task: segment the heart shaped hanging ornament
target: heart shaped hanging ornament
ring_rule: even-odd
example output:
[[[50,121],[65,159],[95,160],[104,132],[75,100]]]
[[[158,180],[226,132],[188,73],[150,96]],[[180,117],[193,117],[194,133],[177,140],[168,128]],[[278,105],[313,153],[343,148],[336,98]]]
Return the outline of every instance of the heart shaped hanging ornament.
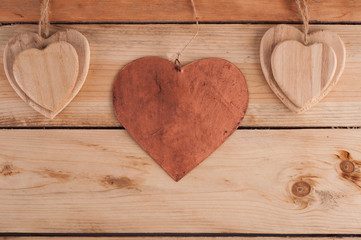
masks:
[[[39,22],[39,30],[38,34],[30,32],[21,33],[9,40],[4,50],[4,68],[8,79],[15,92],[28,104],[34,109],[46,117],[52,119],[66,107],[77,94],[80,90],[86,79],[89,67],[90,55],[90,50],[88,41],[81,33],[75,30],[70,30],[58,31],[49,37],[49,31],[48,10],[49,0],[43,0],[41,8],[41,18]]]
[[[199,29],[197,14],[192,0],[198,31],[179,53],[174,63],[159,57],[146,57],[138,59],[126,65],[118,74],[113,85],[113,105],[116,116],[128,132],[141,147],[177,182],[199,164],[220,146],[238,127],[245,115],[248,104],[248,89],[243,75],[237,67],[228,61],[217,58],[209,58],[200,60],[181,66],[179,59],[181,54],[198,33]]]
[[[246,112],[248,104],[248,92],[245,80],[239,69],[231,63],[225,60],[217,58],[209,58],[193,62],[179,69],[177,65],[165,59],[157,57],[146,57],[134,61],[126,65],[119,73],[113,85],[113,103],[116,116],[129,133],[135,140],[174,180],[178,181],[194,168],[214,151],[237,129]]]
[[[261,41],[260,52],[260,60],[263,72],[270,87],[283,103],[291,110],[297,113],[304,112],[316,104],[330,92],[339,80],[345,66],[346,52],[344,44],[341,38],[335,33],[327,31],[319,31],[309,34],[307,5],[305,0],[300,1],[296,0],[297,5],[302,16],[304,24],[304,31],[302,32],[293,26],[285,25],[277,25],[268,30],[264,35]]]

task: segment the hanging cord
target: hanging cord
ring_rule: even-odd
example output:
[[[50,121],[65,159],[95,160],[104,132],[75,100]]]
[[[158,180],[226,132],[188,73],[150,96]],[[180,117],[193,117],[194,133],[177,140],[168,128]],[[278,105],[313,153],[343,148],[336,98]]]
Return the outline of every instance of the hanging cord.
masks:
[[[39,20],[38,29],[38,34],[42,37],[47,38],[49,35],[49,4],[50,0],[42,0],[41,7],[40,5],[41,10],[40,15],[41,15]]]
[[[182,54],[189,45],[197,36],[199,32],[199,19],[194,2],[194,0],[191,0],[192,5],[193,9],[194,16],[196,21],[197,30],[195,34],[193,36],[187,43],[183,48],[182,50],[177,53],[177,56],[174,63],[176,64],[179,71],[181,70],[181,66],[182,67],[179,59]]]
[[[308,39],[309,25],[309,15],[308,11],[307,0],[295,0],[297,5],[298,9],[299,12],[302,17],[304,30],[304,42],[307,46],[308,43]]]

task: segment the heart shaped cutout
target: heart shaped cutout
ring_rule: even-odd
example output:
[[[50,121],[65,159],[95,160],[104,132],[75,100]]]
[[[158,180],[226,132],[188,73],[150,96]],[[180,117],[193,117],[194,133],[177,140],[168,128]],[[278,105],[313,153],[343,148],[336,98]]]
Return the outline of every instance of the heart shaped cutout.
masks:
[[[244,116],[248,105],[248,91],[245,79],[239,69],[231,63],[225,60],[216,58],[209,58],[193,62],[183,67],[181,71],[177,71],[177,66],[170,61],[157,57],[146,57],[134,61],[126,65],[119,73],[113,85],[113,103],[116,116],[137,143],[176,181],[181,179],[214,151],[236,130]]]
[[[90,55],[90,50],[88,41],[80,32],[70,29],[63,31],[58,31],[48,38],[45,39],[35,33],[29,32],[19,34],[10,39],[4,50],[4,69],[9,82],[15,91],[21,98],[25,102],[34,109],[46,117],[52,119],[66,107],[77,94],[80,90],[84,83],[89,69]],[[21,52],[32,48],[39,49],[43,49],[53,43],[60,42],[62,41],[68,43],[74,48],[78,57],[78,73],[75,84],[63,101],[58,107],[52,110],[48,109],[36,102],[20,87],[15,78],[13,68],[15,59]]]
[[[291,110],[297,113],[306,111],[317,103],[329,93],[337,83],[344,69],[346,56],[346,50],[342,39],[335,33],[323,30],[311,33],[308,37],[308,44],[321,43],[326,45],[333,49],[337,60],[335,72],[330,82],[318,95],[314,97],[312,101],[301,107],[295,104],[286,93],[284,93],[274,78],[272,70],[271,56],[275,47],[280,43],[289,40],[294,40],[299,42],[303,42],[304,34],[296,28],[292,26],[281,24],[268,29],[262,38],[260,46],[260,59],[262,70],[266,80],[270,87],[279,99]]]
[[[336,69],[337,60],[333,49],[322,43],[316,43],[306,46],[297,41],[289,40],[280,43],[274,48],[271,59],[272,70],[274,78],[280,88],[296,106],[301,108],[313,102],[318,95],[328,86],[331,81]]]
[[[42,50],[34,48],[28,49],[21,52],[16,56],[13,67],[13,71],[15,79],[20,88],[35,102],[44,108],[54,112],[61,107],[64,101],[68,96],[74,87],[78,74],[78,57],[75,49],[68,43],[61,41],[52,44]]]

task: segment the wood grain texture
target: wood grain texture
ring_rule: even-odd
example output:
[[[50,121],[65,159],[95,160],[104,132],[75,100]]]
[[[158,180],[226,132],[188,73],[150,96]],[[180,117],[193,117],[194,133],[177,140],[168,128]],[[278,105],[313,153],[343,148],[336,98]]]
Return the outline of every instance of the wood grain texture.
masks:
[[[77,80],[79,69],[79,63],[76,51],[72,45],[62,41],[51,44],[43,50],[33,48],[22,51],[15,58],[13,68],[14,77],[19,86],[30,98],[41,106],[51,111],[57,111],[67,101],[65,101],[71,93]]]
[[[217,58],[207,58],[193,62],[181,67],[163,58],[155,57],[144,57],[127,64],[118,74],[113,86],[113,99],[114,111],[118,119],[137,142],[175,181],[179,181],[213,152],[237,129],[245,115],[248,105],[248,91],[246,81],[238,68],[230,62]]]
[[[194,19],[191,4],[189,0],[168,1],[166,0],[121,0],[123,1],[113,0],[101,1],[95,0],[52,0],[50,6],[51,10],[56,9],[56,11],[52,11],[50,15],[50,20],[55,21],[87,21],[85,22],[107,21],[111,22],[116,21],[193,21]],[[301,21],[295,2],[286,0],[275,0],[271,1],[265,0],[220,0],[216,1],[202,0],[196,0],[195,3],[201,21]],[[315,21],[338,22],[361,22],[361,2],[354,0],[338,0],[336,1],[328,0],[326,1],[313,1],[309,4],[310,12],[310,20]],[[2,0],[0,3],[0,22],[19,22],[38,21],[40,16],[39,9],[40,0]],[[272,11],[265,11],[265,9],[272,9]]]
[[[3,52],[4,69],[8,81],[20,98],[34,109],[46,117],[52,119],[67,106],[78,93],[85,81],[88,73],[90,57],[90,53],[89,44],[86,38],[78,31],[67,29],[63,31],[57,31],[48,38],[44,39],[36,33],[28,31],[22,32],[14,36],[7,42]],[[31,48],[42,49],[50,45],[59,41],[66,42],[71,45],[75,49],[78,62],[78,72],[76,76],[76,81],[70,91],[60,104],[60,105],[52,109],[46,108],[34,100],[29,96],[27,94],[20,85],[19,86],[18,80],[14,74],[14,63],[19,54],[23,51]]]
[[[311,32],[308,37],[308,44],[322,43],[332,48],[337,58],[337,62],[335,72],[332,78],[328,83],[326,87],[322,88],[320,92],[314,96],[312,100],[300,105],[300,103],[297,104],[297,97],[290,95],[296,93],[294,91],[287,95],[275,79],[272,66],[272,55],[276,47],[284,41],[293,41],[304,42],[304,34],[298,29],[293,26],[282,24],[273,27],[268,30],[267,31],[262,38],[260,46],[260,56],[261,66],[266,80],[272,90],[289,109],[297,113],[306,111],[312,107],[326,96],[337,84],[344,70],[346,58],[346,49],[343,41],[337,33],[325,30],[315,31]]]
[[[125,130],[0,130],[0,232],[158,232],[181,232],[298,233],[307,234],[313,233],[336,234],[345,233],[361,234],[360,224],[357,220],[361,215],[360,129],[331,129],[327,130],[238,130],[214,153],[179,182],[174,182],[129,136]],[[310,193],[302,198],[292,193],[292,186],[298,182],[305,182],[310,185]],[[350,161],[356,169],[351,173],[342,172],[340,168],[341,161]]]
[[[241,126],[361,126],[361,81],[359,81],[361,60],[361,26],[355,25],[323,25],[311,26],[311,31],[325,29],[336,33],[344,40],[347,51],[347,64],[338,84],[323,100],[306,113],[301,115],[293,114],[286,108],[268,86],[261,69],[259,57],[259,48],[261,39],[264,34],[272,25],[215,25],[202,25],[198,36],[187,49],[182,56],[181,60],[182,64],[208,57],[217,57],[225,59],[233,63],[241,70],[245,77],[249,88],[250,102],[246,115]],[[78,30],[86,36],[90,43],[92,52],[90,69],[86,82],[76,98],[51,122],[35,112],[20,100],[9,84],[2,68],[0,68],[0,126],[120,126],[113,112],[112,105],[111,88],[116,75],[121,68],[135,59],[146,56],[159,56],[173,61],[177,53],[191,37],[195,29],[195,25],[90,25],[61,25],[51,31],[72,28]],[[16,25],[0,27],[0,64],[2,64],[2,51],[9,39],[20,32],[29,31],[36,31],[36,26],[30,25]]]
[[[280,43],[274,48],[271,59],[272,71],[275,80],[282,91],[294,104],[300,108],[304,108],[307,104],[318,102],[318,97],[327,86],[332,86],[331,82],[335,73],[337,62],[336,54],[332,48],[325,44],[320,43],[316,43],[306,46],[299,42],[294,40],[289,40]]]

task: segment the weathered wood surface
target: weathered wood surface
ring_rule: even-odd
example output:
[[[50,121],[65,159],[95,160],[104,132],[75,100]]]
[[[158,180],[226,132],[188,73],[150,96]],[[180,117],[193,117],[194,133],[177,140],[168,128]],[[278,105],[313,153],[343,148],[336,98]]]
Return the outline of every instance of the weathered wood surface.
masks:
[[[327,130],[238,130],[217,151],[179,182],[174,182],[129,136],[125,130],[0,130],[0,232],[120,232],[195,232],[280,233],[322,233],[326,234],[347,233],[360,234],[361,200],[360,187],[361,145],[359,129],[331,129]],[[308,195],[299,198],[292,190],[295,182],[306,182],[311,187]],[[352,173],[341,172],[340,165],[342,159],[353,162],[355,169]]]
[[[241,126],[361,126],[361,81],[359,81],[361,61],[361,25],[321,25],[311,26],[311,30],[326,29],[338,33],[345,43],[347,51],[346,67],[337,86],[319,103],[306,113],[298,115],[291,112],[286,108],[270,89],[262,72],[259,59],[259,49],[262,36],[272,25],[221,25],[201,25],[200,33],[183,54],[181,60],[183,64],[206,57],[217,57],[226,59],[235,64],[245,76],[249,88],[250,102],[248,111]],[[123,66],[131,61],[140,57],[156,55],[171,60],[175,58],[176,52],[180,50],[189,39],[195,29],[195,25],[90,25],[62,25],[57,29],[72,28],[77,29],[88,38],[91,48],[91,66],[86,82],[77,96],[56,118],[50,121],[45,118],[29,107],[20,99],[11,87],[6,78],[3,68],[0,68],[0,126],[120,126],[119,122],[115,118],[112,107],[111,88],[116,75]],[[16,34],[25,31],[36,31],[36,25],[16,25],[0,27],[0,65],[3,60],[3,49],[10,38]]]
[[[52,0],[50,5],[51,11],[50,19],[53,21],[77,21],[94,22],[133,21],[138,22],[161,21],[191,21],[194,19],[190,0],[179,0],[175,1],[159,0],[155,0],[151,1],[147,0],[109,0],[105,1],[91,0]],[[219,0],[215,1],[203,0],[195,0],[195,4],[201,21],[299,21],[301,20],[294,0],[275,0],[271,1],[267,0]],[[361,22],[361,2],[356,0],[338,0],[316,1],[310,1],[310,16],[312,21],[341,22]],[[0,5],[0,22],[19,22],[38,21],[40,14],[39,8],[40,0],[1,0]]]

